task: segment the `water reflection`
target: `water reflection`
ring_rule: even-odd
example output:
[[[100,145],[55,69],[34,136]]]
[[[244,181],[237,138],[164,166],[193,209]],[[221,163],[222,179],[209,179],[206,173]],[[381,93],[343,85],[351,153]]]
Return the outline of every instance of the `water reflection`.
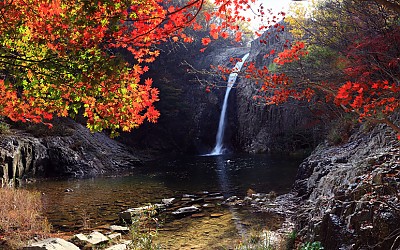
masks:
[[[227,163],[226,161],[226,157],[223,156],[225,155],[218,155],[220,156],[216,156],[215,159],[217,167],[216,169],[219,182],[221,187],[221,191],[226,195],[229,196],[234,195],[229,191],[232,190],[231,185],[225,164]]]
[[[232,160],[228,159],[227,155],[220,155],[215,157],[215,161],[217,165],[217,174],[221,189],[222,192],[226,198],[230,197],[234,195],[232,192],[233,188],[232,189],[231,184],[227,170],[230,164],[234,163],[233,162]],[[234,223],[236,229],[240,236],[243,237],[246,235],[246,230],[242,223],[240,216],[236,210],[235,210],[231,207],[228,208],[232,216],[232,220]]]
[[[278,193],[286,193],[290,190],[295,178],[297,166],[299,165],[299,160],[287,157],[263,155],[232,155],[209,156],[208,157],[200,156],[182,157],[170,159],[166,159],[149,163],[145,168],[141,169],[141,174],[147,175],[151,175],[153,180],[164,184],[166,188],[180,192],[197,192],[202,191],[219,192],[224,191],[228,195],[244,196],[249,188],[259,192],[266,192],[274,191]]]
[[[150,203],[156,203],[165,198],[204,191],[215,192],[222,192],[226,197],[234,195],[243,197],[249,188],[259,192],[269,192],[273,190],[278,193],[284,193],[289,191],[294,180],[299,160],[265,155],[221,155],[210,157],[201,157],[197,156],[166,159],[149,163],[141,169],[137,169],[128,176],[79,180],[45,181],[36,183],[27,187],[43,193],[43,197],[47,214],[51,223],[59,230],[73,230],[80,227],[85,213],[91,218],[92,226],[106,224],[118,219],[118,213],[127,208],[141,206]],[[69,187],[74,192],[65,192]]]

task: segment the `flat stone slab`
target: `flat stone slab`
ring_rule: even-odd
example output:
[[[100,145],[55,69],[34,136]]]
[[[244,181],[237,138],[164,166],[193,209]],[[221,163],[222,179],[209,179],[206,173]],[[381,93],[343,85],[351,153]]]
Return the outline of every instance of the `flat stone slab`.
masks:
[[[109,241],[109,238],[102,234],[103,233],[98,232],[94,231],[96,232],[92,232],[91,234],[87,236],[81,233],[74,236],[74,242],[77,243],[76,240],[94,245],[101,244],[99,243],[104,243]]]
[[[207,197],[204,199],[206,203],[207,202],[212,201],[223,200],[225,199],[224,196],[213,196],[211,197]]]
[[[188,207],[184,207],[180,208],[173,212],[172,213],[172,214],[177,216],[181,215],[185,215],[195,213],[199,211],[200,211],[200,209],[194,206],[190,206]]]
[[[50,238],[34,243],[30,246],[22,248],[25,250],[79,250],[80,248],[75,245],[74,244],[59,238]]]
[[[121,232],[128,232],[130,230],[129,227],[114,225],[112,225],[108,228],[112,231]]]
[[[127,249],[127,245],[123,244],[116,244],[118,245],[114,245],[105,249],[106,250],[125,250]]]
[[[113,233],[106,236],[111,240],[117,240],[122,238],[122,234],[120,233]]]
[[[162,203],[166,205],[167,206],[169,206],[176,202],[178,200],[175,198],[165,198],[167,199],[162,199]]]

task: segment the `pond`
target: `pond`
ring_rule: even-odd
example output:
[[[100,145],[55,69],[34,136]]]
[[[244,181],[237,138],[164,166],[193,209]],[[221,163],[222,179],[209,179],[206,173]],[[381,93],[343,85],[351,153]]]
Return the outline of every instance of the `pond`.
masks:
[[[274,191],[279,194],[289,192],[294,181],[297,168],[301,160],[288,157],[265,155],[222,155],[220,156],[189,156],[165,159],[146,163],[143,167],[137,168],[127,175],[121,176],[111,176],[88,179],[50,180],[41,181],[28,185],[27,189],[36,190],[42,193],[46,215],[53,226],[54,230],[64,232],[68,231],[75,232],[85,227],[95,228],[118,223],[118,213],[127,209],[160,202],[162,198],[178,197],[184,194],[194,194],[206,191],[222,193],[225,198],[235,195],[244,198],[248,189],[263,193]],[[160,230],[159,239],[166,249],[215,249],[227,247],[235,242],[231,239],[240,239],[236,220],[240,220],[242,225],[258,224],[263,227],[269,218],[260,218],[245,211],[233,211],[222,206],[216,206],[216,210],[224,215],[217,218],[206,217],[195,219],[190,217],[166,221]]]

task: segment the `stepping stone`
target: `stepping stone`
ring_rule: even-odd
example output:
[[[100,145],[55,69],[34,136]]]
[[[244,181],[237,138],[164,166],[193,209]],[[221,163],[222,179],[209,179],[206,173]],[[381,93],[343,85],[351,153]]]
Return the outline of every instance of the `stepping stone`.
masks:
[[[113,239],[117,240],[122,238],[122,234],[120,233],[113,233],[106,236],[111,240],[115,240]]]
[[[190,206],[188,207],[184,207],[180,208],[177,210],[173,212],[172,213],[172,214],[177,216],[189,214],[195,213],[199,211],[200,211],[200,209],[194,206]]]
[[[166,204],[154,204],[152,205],[144,206],[136,208],[131,208],[119,213],[119,218],[122,220],[127,221],[131,221],[132,216],[139,215],[147,211],[152,210],[156,210],[165,209]]]
[[[112,225],[108,228],[112,231],[121,232],[128,232],[130,229],[128,227],[115,225]]]
[[[207,197],[204,199],[205,201],[206,202],[220,200],[224,200],[224,197],[222,196],[214,196],[212,197]]]
[[[102,233],[96,231],[87,236],[81,233],[74,236],[73,241],[79,241],[83,244],[88,243],[94,245],[101,244],[99,243],[104,243],[109,241],[109,238],[103,235]]]
[[[170,206],[171,205],[178,200],[175,198],[169,198],[167,199],[162,199],[162,203],[166,205],[166,206]]]

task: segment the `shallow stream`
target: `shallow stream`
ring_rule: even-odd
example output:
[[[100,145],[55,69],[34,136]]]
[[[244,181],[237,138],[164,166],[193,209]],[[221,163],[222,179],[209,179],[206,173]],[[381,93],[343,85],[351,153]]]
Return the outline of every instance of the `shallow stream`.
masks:
[[[280,194],[290,191],[300,160],[287,157],[266,155],[224,155],[209,157],[195,156],[166,159],[150,162],[126,175],[122,176],[112,176],[89,179],[53,180],[40,181],[27,186],[28,189],[35,190],[42,192],[46,214],[55,231],[72,232],[80,230],[84,227],[89,228],[102,228],[118,222],[118,213],[129,208],[138,207],[152,203],[159,203],[163,198],[178,197],[184,194],[194,194],[206,191],[211,192],[220,192],[227,198],[233,195],[243,198],[249,188],[257,192],[266,193],[273,191]],[[252,214],[247,211],[229,209],[223,206],[216,206],[212,212],[224,215],[214,218],[207,216],[198,218],[186,217],[174,220],[165,221],[159,231],[158,239],[165,249],[221,249],[230,248],[240,240],[239,227],[250,228],[257,228],[274,227],[277,222],[267,215]]]

